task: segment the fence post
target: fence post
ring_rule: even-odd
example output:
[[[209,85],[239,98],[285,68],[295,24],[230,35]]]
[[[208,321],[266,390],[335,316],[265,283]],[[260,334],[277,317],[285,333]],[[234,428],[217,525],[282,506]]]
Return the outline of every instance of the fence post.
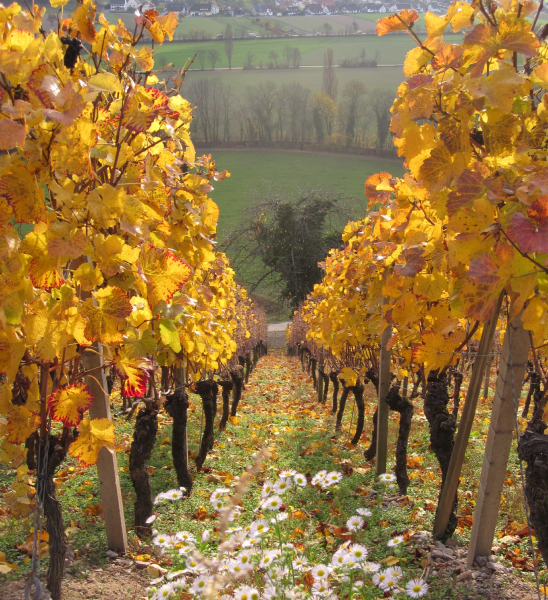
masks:
[[[490,555],[499,512],[500,502],[515,426],[516,413],[518,409],[529,350],[529,337],[523,326],[520,313],[509,324],[505,333],[499,370],[488,435],[476,503],[467,559],[470,566],[476,557]]]
[[[454,446],[451,457],[446,478],[442,490],[438,505],[433,531],[434,539],[443,537],[448,525],[458,487],[466,450],[473,423],[479,395],[488,359],[488,355],[491,351],[496,330],[503,295],[502,292],[493,308],[492,316],[484,326],[481,339],[472,372]]]
[[[390,383],[391,350],[386,349],[387,344],[392,335],[392,325],[387,325],[381,335],[380,350],[379,377],[378,403],[377,414],[377,437],[376,460],[376,476],[386,473],[389,407],[385,399],[389,391]]]
[[[108,545],[109,549],[123,553],[127,553],[128,547],[122,499],[118,471],[116,452],[104,446],[100,450],[97,464],[97,468],[102,506]],[[89,411],[90,419],[105,418],[111,420],[109,396],[107,390],[106,375],[104,369],[96,370],[92,375],[86,377],[86,384],[90,390],[94,399]],[[86,371],[104,365],[102,345],[96,342],[90,346],[90,351],[84,351],[81,360],[82,364]]]

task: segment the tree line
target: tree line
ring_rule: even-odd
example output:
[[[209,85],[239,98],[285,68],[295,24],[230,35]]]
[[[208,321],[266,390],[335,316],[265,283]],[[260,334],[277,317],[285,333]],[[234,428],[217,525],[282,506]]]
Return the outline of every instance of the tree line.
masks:
[[[322,90],[315,93],[309,88],[296,81],[279,85],[270,80],[247,88],[243,93],[216,77],[204,78],[190,82],[188,89],[189,100],[195,105],[192,134],[197,143],[209,146],[219,146],[240,143],[261,146],[281,144],[298,147],[315,145],[323,149],[350,148],[373,148],[380,152],[388,147],[390,134],[389,130],[393,92],[377,89],[369,90],[361,80],[354,79],[346,83],[339,94],[337,77],[333,63],[333,52],[329,48],[324,55]]]

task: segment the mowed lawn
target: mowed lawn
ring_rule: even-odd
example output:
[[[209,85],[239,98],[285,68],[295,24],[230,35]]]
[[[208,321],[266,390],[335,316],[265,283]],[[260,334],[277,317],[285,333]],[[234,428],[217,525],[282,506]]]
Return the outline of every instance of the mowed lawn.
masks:
[[[356,156],[294,151],[274,151],[255,148],[248,150],[208,150],[197,148],[198,156],[209,152],[216,161],[217,169],[227,169],[232,175],[223,181],[215,182],[211,197],[219,205],[220,211],[218,234],[219,241],[223,241],[229,228],[246,218],[245,209],[259,202],[259,194],[267,194],[269,189],[295,192],[303,188],[320,188],[341,193],[356,198],[352,203],[355,209],[353,217],[358,218],[363,215],[366,204],[364,192],[364,182],[371,175],[380,171],[387,171],[396,176],[403,175],[403,167],[400,161],[364,156]]]

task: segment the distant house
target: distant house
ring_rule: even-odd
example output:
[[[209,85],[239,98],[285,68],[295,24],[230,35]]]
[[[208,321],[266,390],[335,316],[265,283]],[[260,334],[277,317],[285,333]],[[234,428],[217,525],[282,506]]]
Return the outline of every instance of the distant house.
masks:
[[[212,3],[205,3],[203,4],[195,4],[190,8],[189,12],[190,16],[210,16],[219,13],[219,7]]]
[[[119,3],[115,4],[111,2],[110,9],[112,11],[119,11],[138,10],[142,5],[143,11],[148,10],[152,10],[156,8],[154,4],[149,1],[141,2],[137,0],[125,0],[123,4]]]
[[[176,2],[173,0],[169,0],[173,4],[169,7],[169,11],[184,15],[186,15],[189,13],[189,9],[188,5],[185,4],[180,2]]]
[[[316,4],[312,3],[307,5],[306,6],[305,12],[310,15],[316,15],[321,14],[324,12],[321,4]]]

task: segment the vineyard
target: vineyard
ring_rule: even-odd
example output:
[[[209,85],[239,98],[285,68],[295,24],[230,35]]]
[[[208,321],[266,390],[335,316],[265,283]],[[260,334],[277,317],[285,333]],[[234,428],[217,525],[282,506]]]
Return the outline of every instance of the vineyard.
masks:
[[[219,208],[207,195],[230,174],[219,170],[211,155],[197,156],[189,134],[193,107],[183,98],[185,69],[154,68],[154,50],[171,39],[178,23],[175,13],[137,12],[132,27],[109,23],[90,0],[80,2],[71,16],[63,14],[64,0],[53,0],[59,14],[57,30],[46,33],[40,24],[46,9],[35,5],[0,7],[0,436],[2,537],[20,536],[14,545],[0,545],[1,592],[14,598],[154,598],[291,599],[456,598],[546,598],[548,573],[548,395],[548,103],[548,27],[536,27],[542,6],[530,1],[493,3],[454,1],[445,16],[426,14],[424,40],[413,31],[418,13],[406,10],[378,21],[378,35],[405,30],[417,44],[405,59],[405,76],[392,109],[391,131],[407,172],[401,179],[383,171],[366,179],[367,216],[345,227],[341,243],[320,265],[324,277],[299,306],[287,331],[287,356],[269,351],[266,315],[239,283],[226,255],[216,249]],[[98,565],[90,543],[74,550],[73,543],[100,522],[104,531],[103,557],[142,575],[142,589],[107,581],[102,592],[76,596],[66,570],[78,558],[85,573]],[[517,489],[514,509],[498,514],[511,486]],[[444,43],[444,31],[464,32],[462,44]],[[85,496],[94,487],[80,518],[75,498]],[[423,469],[426,453],[436,458],[430,473]],[[480,448],[471,442],[484,423]],[[469,464],[473,456],[482,464],[475,472]]]

